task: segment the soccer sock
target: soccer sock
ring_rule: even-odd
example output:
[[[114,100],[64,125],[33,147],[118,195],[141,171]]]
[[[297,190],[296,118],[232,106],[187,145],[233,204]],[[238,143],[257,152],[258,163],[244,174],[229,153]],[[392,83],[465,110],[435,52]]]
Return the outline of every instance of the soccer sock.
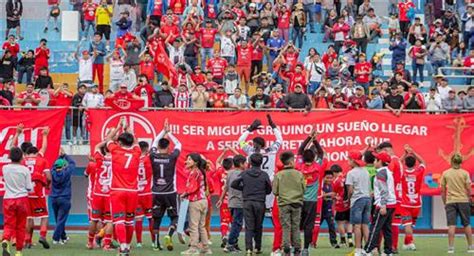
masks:
[[[340,240],[341,244],[345,244],[346,243],[346,239],[345,235],[340,234]]]
[[[115,225],[115,235],[120,244],[126,244],[126,228],[124,223],[118,223],[116,224]]]
[[[228,234],[229,228],[229,224],[227,223],[221,223],[221,235],[222,237],[226,237]]]
[[[125,226],[126,230],[126,243],[129,244],[131,243],[133,237],[133,233],[134,229],[133,228],[133,224],[128,225],[128,224]]]
[[[45,238],[46,238],[47,234],[47,227],[48,226],[44,225],[40,227],[40,237]]]
[[[153,220],[151,219],[149,219],[149,224],[148,226],[151,238],[151,240],[154,244],[155,235],[154,237],[153,226]]]
[[[143,221],[141,220],[136,220],[135,224],[135,228],[136,236],[137,243],[142,243],[142,237],[143,225]]]
[[[392,225],[392,240],[393,238],[392,246],[393,250],[398,250],[399,231],[399,226],[397,225]]]
[[[88,234],[88,242],[89,244],[93,244],[94,238],[95,238],[95,234],[90,232]]]
[[[320,227],[318,224],[316,227],[316,224],[313,230],[313,237],[312,242],[313,244],[317,244],[318,239],[319,235]]]
[[[347,234],[347,238],[350,239],[352,239],[352,233],[348,232]]]
[[[105,234],[104,238],[103,243],[104,248],[110,247],[112,240],[112,234]]]
[[[407,234],[405,235],[404,244],[407,245],[413,243],[413,235],[411,234]]]
[[[175,226],[170,226],[169,229],[168,234],[171,238],[172,237],[176,229]]]

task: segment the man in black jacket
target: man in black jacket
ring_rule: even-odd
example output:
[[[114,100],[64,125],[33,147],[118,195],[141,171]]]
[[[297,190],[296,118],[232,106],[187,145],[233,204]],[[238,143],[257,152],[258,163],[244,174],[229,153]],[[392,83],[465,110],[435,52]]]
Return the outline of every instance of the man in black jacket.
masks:
[[[300,83],[296,83],[295,87],[295,91],[293,93],[289,93],[284,99],[284,102],[285,106],[290,112],[296,109],[304,109],[309,112],[311,109],[312,105],[308,95],[303,92],[302,86]]]
[[[157,91],[155,95],[155,107],[161,108],[172,107],[173,107],[174,103],[174,97],[168,86],[168,82],[164,81],[161,85],[161,91]]]
[[[267,173],[262,171],[260,167],[263,161],[263,156],[259,153],[255,153],[250,156],[251,168],[240,175],[241,176],[232,182],[231,186],[233,189],[242,190],[244,218],[246,226],[245,240],[246,248],[246,255],[252,255],[254,247],[254,241],[255,243],[255,248],[259,254],[261,253],[262,245],[263,222],[265,213],[265,202],[266,196],[272,192],[272,188],[270,179]]]

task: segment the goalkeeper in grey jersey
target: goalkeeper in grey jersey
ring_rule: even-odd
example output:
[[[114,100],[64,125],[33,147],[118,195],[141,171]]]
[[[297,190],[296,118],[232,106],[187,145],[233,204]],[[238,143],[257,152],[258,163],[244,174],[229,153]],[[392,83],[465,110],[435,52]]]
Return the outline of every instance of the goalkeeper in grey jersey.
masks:
[[[238,141],[241,148],[248,156],[252,155],[254,153],[259,153],[263,155],[263,162],[261,166],[261,170],[266,172],[272,181],[274,176],[276,165],[277,154],[282,144],[283,140],[282,135],[280,130],[273,121],[270,115],[267,115],[268,125],[272,127],[276,139],[270,147],[265,148],[265,139],[259,136],[252,139],[252,143],[246,141],[250,133],[261,128],[262,122],[258,119],[254,120],[247,130],[242,134]],[[274,198],[273,194],[269,194],[266,199],[266,208],[268,209],[272,208]]]

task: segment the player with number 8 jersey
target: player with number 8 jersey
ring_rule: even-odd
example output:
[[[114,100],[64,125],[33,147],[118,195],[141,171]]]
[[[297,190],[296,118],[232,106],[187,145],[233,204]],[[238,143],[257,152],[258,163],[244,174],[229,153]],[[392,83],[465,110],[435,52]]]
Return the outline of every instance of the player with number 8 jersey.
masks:
[[[153,208],[152,212],[153,220],[154,250],[162,250],[159,240],[159,231],[163,217],[166,211],[171,221],[169,228],[168,233],[164,238],[164,244],[169,251],[173,250],[173,246],[172,237],[177,228],[178,216],[178,199],[176,185],[176,163],[181,151],[181,144],[171,132],[170,132],[168,123],[166,119],[164,126],[164,130],[157,136],[153,142],[150,153],[150,157],[153,173],[153,184],[152,188],[153,200]],[[174,149],[170,152],[170,139],[174,145]]]

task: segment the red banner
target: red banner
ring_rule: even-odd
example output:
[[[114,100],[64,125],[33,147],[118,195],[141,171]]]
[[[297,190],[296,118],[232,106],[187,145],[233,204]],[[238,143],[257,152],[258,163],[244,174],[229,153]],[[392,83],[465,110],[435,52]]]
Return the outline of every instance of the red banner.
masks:
[[[442,172],[449,168],[449,158],[455,152],[459,152],[465,157],[463,168],[474,172],[474,114],[455,114],[439,115],[417,114],[402,114],[399,118],[388,112],[354,111],[349,110],[333,112],[313,112],[306,116],[301,113],[285,113],[277,112],[271,113],[274,121],[281,129],[284,141],[280,151],[291,150],[295,152],[300,144],[310,132],[313,125],[316,125],[320,142],[327,153],[330,163],[340,163],[347,172],[347,152],[351,150],[362,150],[366,144],[372,142],[376,144],[385,141],[391,141],[398,156],[402,155],[404,145],[408,144],[426,160],[427,166],[423,190],[424,194],[439,194],[439,182]],[[92,110],[90,115],[91,127],[91,148],[104,138],[108,128],[116,126],[121,117],[125,117],[139,139],[151,143],[154,137],[162,130],[164,119],[168,118],[173,133],[183,145],[183,150],[178,167],[178,189],[183,189],[184,177],[181,172],[183,162],[187,154],[193,152],[204,154],[207,158],[215,160],[225,146],[238,147],[238,138],[253,120],[258,117],[266,125],[266,112],[182,112],[178,111],[142,112],[118,112],[111,110]],[[257,134],[262,135],[270,144],[274,139],[273,133],[270,127],[265,128],[250,135],[248,139],[252,138]]]
[[[29,141],[39,149],[43,142],[42,136],[42,131],[48,127],[50,128],[50,132],[48,136],[48,143],[45,156],[51,164],[57,159],[59,152],[62,131],[64,126],[64,122],[67,109],[57,109],[53,110],[23,110],[19,111],[11,110],[0,110],[0,170],[4,164],[10,162],[8,158],[10,143],[16,132],[17,124],[24,123],[24,132],[19,136],[18,145],[20,145],[25,141]],[[4,191],[4,186],[3,179],[0,171],[0,195],[3,195]]]

